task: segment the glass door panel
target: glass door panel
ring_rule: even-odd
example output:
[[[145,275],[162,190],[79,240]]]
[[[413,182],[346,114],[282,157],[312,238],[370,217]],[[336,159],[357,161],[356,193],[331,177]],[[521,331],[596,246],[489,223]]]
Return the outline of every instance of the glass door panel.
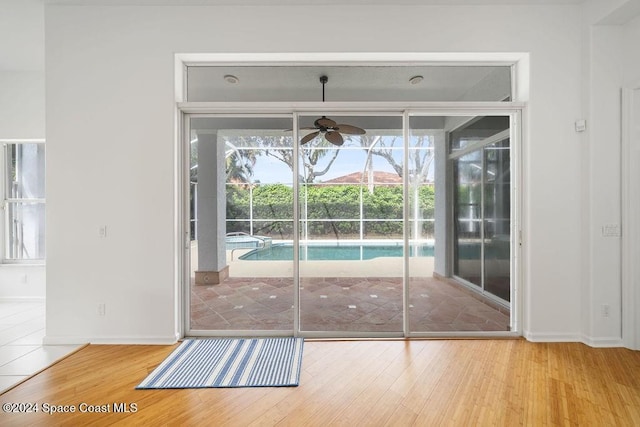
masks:
[[[446,241],[437,238],[436,229],[445,222],[436,223],[436,191],[441,189],[436,183],[436,178],[440,178],[436,170],[436,153],[441,156],[445,149],[444,144],[443,117],[431,117],[411,116],[409,120],[410,134],[407,157],[409,166],[408,173],[408,219],[407,224],[409,228],[408,277],[409,304],[408,311],[410,331],[432,331],[440,328],[440,318],[448,308],[443,300],[442,283],[434,278],[435,259],[437,244],[439,249]]]
[[[511,203],[510,148],[509,139],[506,138],[483,148],[484,162],[484,213],[483,217],[484,267],[484,290],[496,296],[505,301],[510,301],[510,262],[511,258],[510,239],[511,221],[510,217]]]
[[[453,173],[453,245],[453,275],[473,291],[470,295],[484,305],[465,314],[479,330],[500,331],[510,329],[511,255],[510,251],[511,241],[510,120],[509,116],[487,116],[470,118],[457,118],[462,124],[449,133],[449,157]]]
[[[294,299],[293,256],[290,250],[293,240],[293,149],[291,128],[292,118],[247,117],[211,117],[191,119],[191,158],[190,163],[191,241],[190,330],[195,331],[278,331],[289,334],[293,331]]]
[[[300,116],[300,137],[305,143],[300,145],[299,158],[300,263],[299,268],[300,302],[300,330],[352,334],[402,331],[403,307],[403,191],[402,184],[403,156],[402,117],[331,116],[339,130],[341,122],[361,128],[367,132],[362,135],[346,132],[341,135],[342,145],[334,145],[337,137],[321,130],[315,138],[305,136],[317,131],[313,128],[318,116]]]
[[[482,221],[481,217],[482,195],[482,179],[483,173],[481,151],[474,151],[459,158],[454,161],[454,215],[455,219],[454,234],[454,274],[477,286],[482,287],[482,256],[481,252],[482,246]]]
[[[483,117],[424,117],[410,116],[409,162],[415,171],[409,174],[409,243],[411,250],[409,257],[409,331],[415,333],[489,331],[510,331],[510,308],[508,295],[510,288],[510,194],[508,142],[509,116]],[[506,284],[506,294],[498,292]]]

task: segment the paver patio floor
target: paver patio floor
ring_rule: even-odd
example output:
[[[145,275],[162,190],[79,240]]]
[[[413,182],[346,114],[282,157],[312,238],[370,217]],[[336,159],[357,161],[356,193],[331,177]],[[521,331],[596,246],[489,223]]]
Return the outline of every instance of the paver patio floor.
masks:
[[[351,277],[327,278],[303,278],[300,291],[301,331],[397,332],[402,330],[402,278]],[[253,278],[228,278],[222,283],[215,285],[191,285],[191,330],[293,330],[293,279],[273,277]],[[481,331],[510,331],[509,310],[449,281],[432,278],[411,279],[409,286],[409,321],[411,331],[426,332]]]

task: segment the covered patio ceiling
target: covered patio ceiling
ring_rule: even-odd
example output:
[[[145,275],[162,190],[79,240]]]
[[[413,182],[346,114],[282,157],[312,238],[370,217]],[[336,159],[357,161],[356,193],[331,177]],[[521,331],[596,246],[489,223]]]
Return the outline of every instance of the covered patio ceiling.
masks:
[[[468,101],[502,101],[511,94],[511,67],[507,65],[457,65],[433,64],[421,65],[396,65],[377,65],[337,66],[333,65],[293,66],[198,65],[189,67],[187,93],[189,101],[235,102],[319,102],[324,99],[320,76],[328,76],[328,81],[325,86],[325,102],[425,102]]]

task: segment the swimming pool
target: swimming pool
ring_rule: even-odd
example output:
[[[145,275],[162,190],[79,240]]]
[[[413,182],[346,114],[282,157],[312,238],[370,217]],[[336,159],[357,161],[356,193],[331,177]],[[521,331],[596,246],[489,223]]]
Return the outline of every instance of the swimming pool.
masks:
[[[271,237],[260,236],[250,235],[246,233],[239,232],[235,233],[228,233],[225,239],[226,245],[226,249],[230,250],[238,248],[260,248],[270,246],[272,241]]]
[[[380,257],[403,257],[403,246],[400,244],[386,244],[382,243],[378,244],[339,244],[326,242],[328,243],[300,246],[299,257],[300,260],[343,260],[347,261],[356,260],[368,260]],[[257,249],[251,251],[239,257],[242,260],[293,260],[293,244],[285,243],[283,244],[275,244],[269,248]],[[430,244],[422,244],[410,246],[411,256],[421,256],[430,257],[434,256],[434,247]]]

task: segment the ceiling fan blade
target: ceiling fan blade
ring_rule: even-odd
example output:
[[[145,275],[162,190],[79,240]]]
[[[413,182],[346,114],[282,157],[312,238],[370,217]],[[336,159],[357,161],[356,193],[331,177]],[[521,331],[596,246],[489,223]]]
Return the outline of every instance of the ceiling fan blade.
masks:
[[[320,118],[316,120],[315,120],[314,124],[318,127],[332,128],[332,127],[336,126],[336,122],[324,116]]]
[[[300,144],[305,144],[310,141],[314,139],[320,132],[321,131],[315,131],[317,132],[313,132],[305,136],[301,139]]]
[[[342,133],[352,135],[362,135],[366,133],[366,131],[358,127],[346,124],[336,124],[335,129],[340,131]]]
[[[339,146],[343,145],[344,141],[344,140],[342,136],[339,132],[333,131],[331,131],[326,133],[325,132],[325,136],[326,140],[333,144],[337,146]]]

